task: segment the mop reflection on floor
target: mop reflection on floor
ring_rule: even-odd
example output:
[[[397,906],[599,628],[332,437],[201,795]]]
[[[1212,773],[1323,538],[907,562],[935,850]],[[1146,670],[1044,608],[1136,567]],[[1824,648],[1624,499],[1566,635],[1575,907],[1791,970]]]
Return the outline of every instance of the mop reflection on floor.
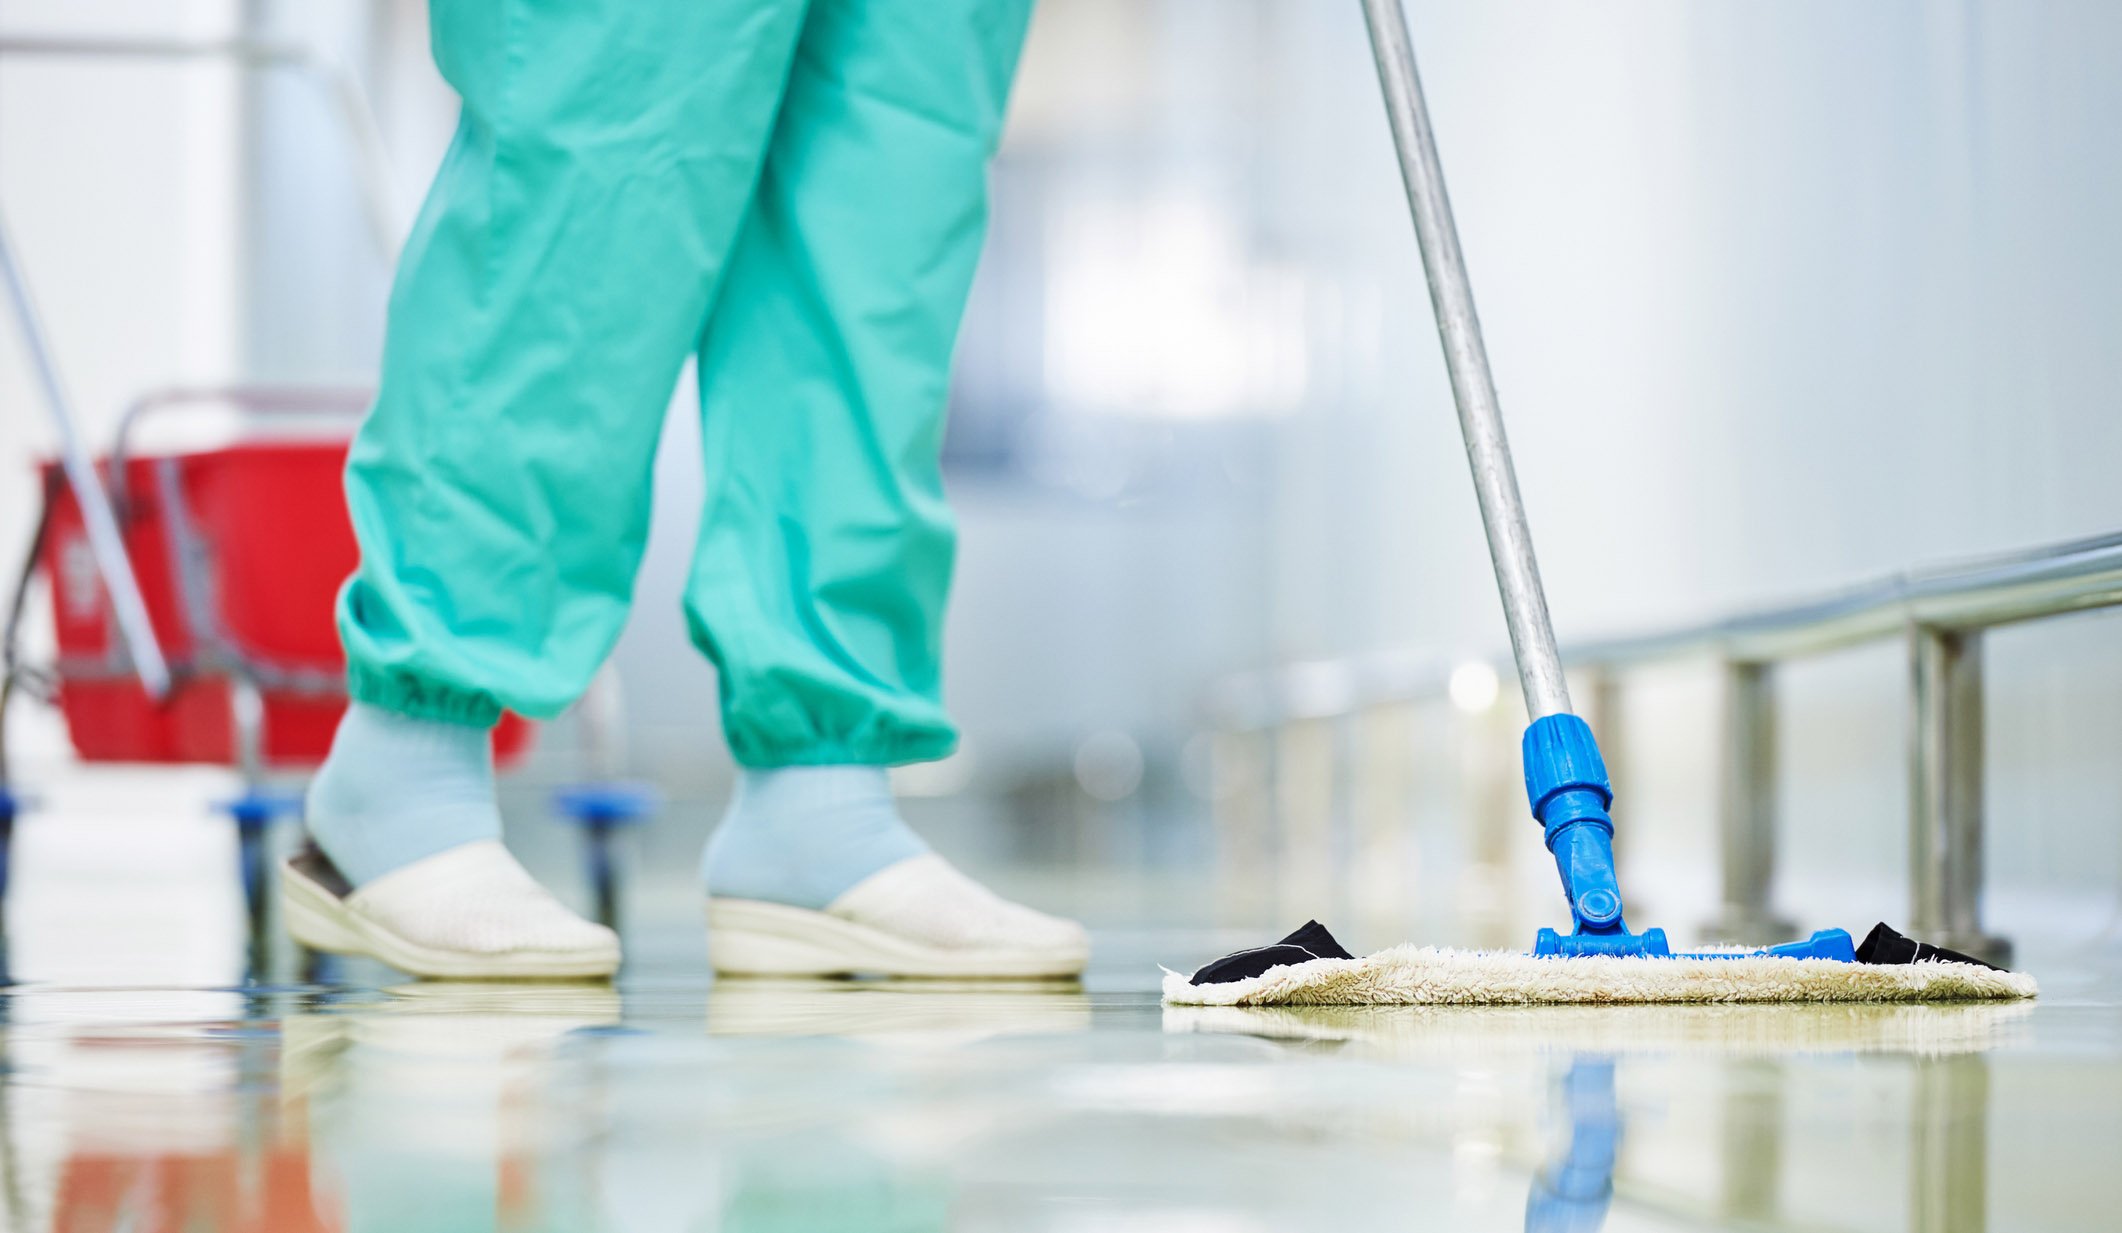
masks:
[[[1343,1061],[1490,1071],[1557,1056],[1570,1059],[1553,1099],[1568,1136],[1531,1169],[1524,1228],[1575,1233],[1602,1228],[1618,1192],[1625,1212],[1760,1225],[1788,1218],[1785,1092],[1806,1090],[1847,1060],[1866,1057],[1905,1061],[1908,1084],[1900,1114],[1910,1134],[1907,1192],[1913,1228],[1981,1228],[1988,1182],[1989,1070],[1992,1051],[2025,1041],[2034,1006],[2026,1001],[1953,1004],[1632,1005],[1520,1007],[1374,1006],[1164,1006],[1166,1032],[1250,1036],[1308,1050],[1332,1044]],[[1617,1073],[1625,1068],[1630,1084],[1668,1092],[1714,1079],[1727,1086],[1722,1168],[1706,1191],[1701,1178],[1654,1167],[1619,1168],[1624,1126],[1616,1093]]]
[[[1615,1063],[1612,1058],[1594,1055],[1575,1058],[1561,1080],[1561,1096],[1570,1128],[1565,1148],[1535,1174],[1527,1201],[1525,1220],[1526,1233],[1590,1233],[1604,1226],[1613,1194],[1614,1172],[1624,1130],[1615,1088]]]

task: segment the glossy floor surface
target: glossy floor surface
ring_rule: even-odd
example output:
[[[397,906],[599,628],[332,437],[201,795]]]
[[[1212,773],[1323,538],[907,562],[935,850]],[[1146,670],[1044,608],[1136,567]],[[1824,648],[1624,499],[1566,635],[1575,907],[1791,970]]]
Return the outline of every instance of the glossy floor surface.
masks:
[[[2114,1229],[2122,1197],[2122,973],[2102,947],[2028,956],[2048,991],[2035,1005],[1294,1010],[1163,1009],[1153,991],[1158,962],[1187,964],[1219,938],[1109,929],[1083,986],[708,981],[688,947],[645,938],[617,987],[406,984],[355,965],[339,983],[242,991],[20,986],[7,995],[0,1160],[9,1230],[523,1230],[730,1231],[1478,1229]]]

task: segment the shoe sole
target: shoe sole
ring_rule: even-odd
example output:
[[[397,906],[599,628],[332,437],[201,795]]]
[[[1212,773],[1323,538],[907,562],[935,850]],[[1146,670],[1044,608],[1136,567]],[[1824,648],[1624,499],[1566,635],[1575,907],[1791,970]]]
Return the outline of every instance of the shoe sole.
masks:
[[[707,905],[710,958],[715,971],[729,976],[847,976],[865,974],[915,978],[1060,979],[1080,976],[1089,958],[1084,948],[963,950],[935,947],[822,912],[757,901],[711,897]]]
[[[316,951],[373,958],[418,977],[467,980],[577,980],[609,978],[620,964],[617,953],[598,953],[525,951],[493,955],[444,950],[411,941],[353,912],[332,891],[285,863],[280,868],[281,916],[294,940]]]

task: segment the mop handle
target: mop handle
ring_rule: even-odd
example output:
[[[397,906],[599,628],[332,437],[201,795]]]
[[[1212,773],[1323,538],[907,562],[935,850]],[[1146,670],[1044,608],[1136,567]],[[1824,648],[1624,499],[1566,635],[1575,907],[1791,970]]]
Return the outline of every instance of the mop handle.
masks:
[[[1364,12],[1422,258],[1529,717],[1534,720],[1572,710],[1484,346],[1400,0],[1363,0]]]
[[[78,500],[90,550],[97,565],[134,670],[147,694],[158,702],[168,694],[172,681],[104,486],[79,443],[68,398],[58,376],[56,364],[4,225],[0,225],[0,280],[6,286],[23,342],[59,435],[62,468]]]

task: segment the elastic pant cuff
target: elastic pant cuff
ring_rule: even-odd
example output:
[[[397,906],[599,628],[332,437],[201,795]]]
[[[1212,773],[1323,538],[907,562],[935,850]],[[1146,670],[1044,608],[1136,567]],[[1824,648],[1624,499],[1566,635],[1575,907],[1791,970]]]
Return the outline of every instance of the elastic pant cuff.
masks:
[[[350,697],[356,701],[408,717],[489,728],[499,722],[503,707],[488,693],[432,684],[408,673],[372,670],[356,666],[349,669],[348,684]]]
[[[941,760],[955,751],[958,743],[956,732],[900,732],[853,739],[808,741],[798,744],[762,740],[733,731],[728,736],[731,753],[739,765],[751,770],[768,770],[786,767],[833,765],[893,766]]]

